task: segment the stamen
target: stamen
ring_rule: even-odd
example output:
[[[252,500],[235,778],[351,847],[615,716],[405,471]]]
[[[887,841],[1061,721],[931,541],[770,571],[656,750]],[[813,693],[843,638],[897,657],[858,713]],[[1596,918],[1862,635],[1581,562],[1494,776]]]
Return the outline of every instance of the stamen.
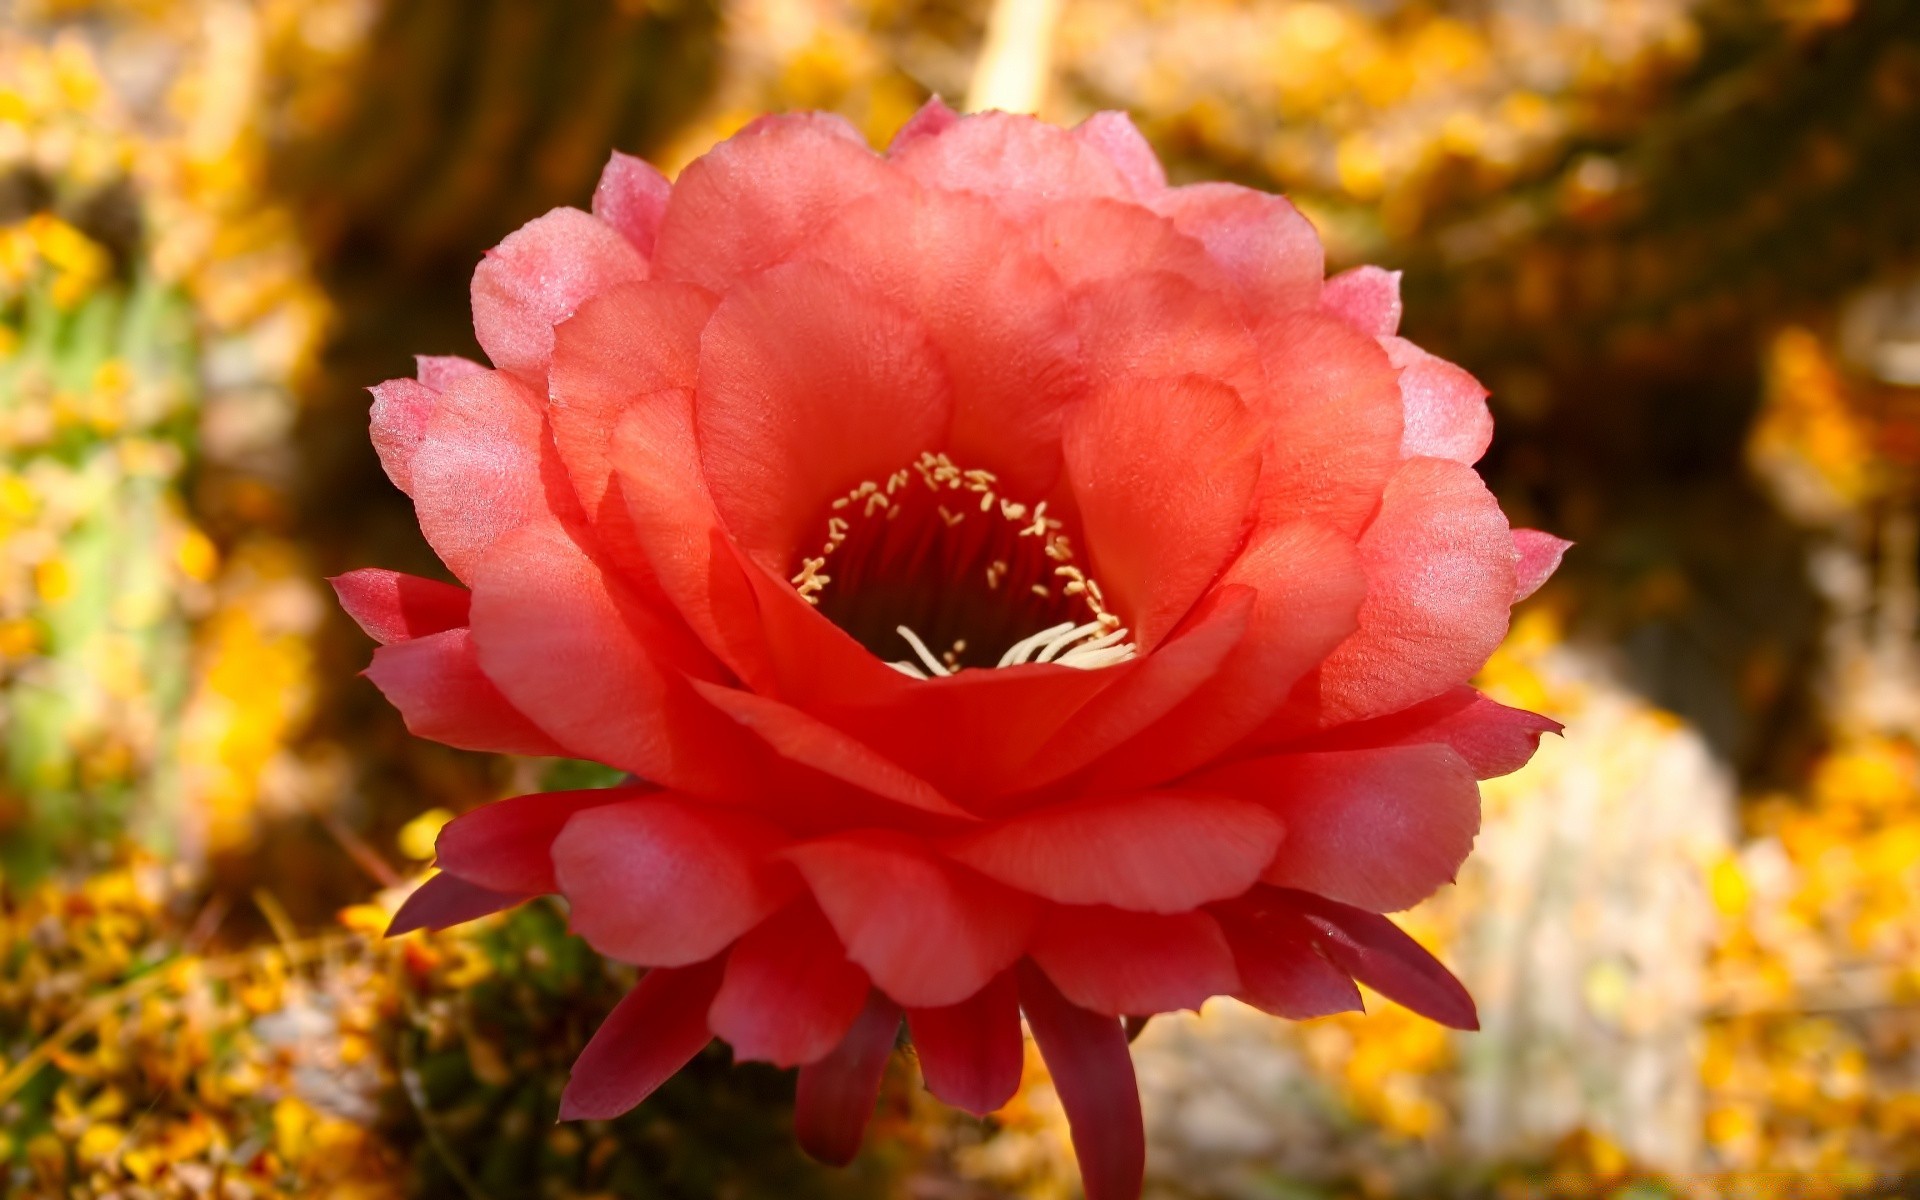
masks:
[[[896,632],[908,642],[917,656],[933,675],[946,676],[952,674],[931,652],[922,640],[908,627],[902,625],[896,627]]]
[[[1073,643],[1096,633],[1100,627],[1097,621],[1074,627],[1047,644],[1035,658],[1036,662],[1048,662]]]
[[[1035,651],[1061,634],[1074,628],[1071,622],[1066,622],[1041,631],[1017,642],[1006,651],[998,662],[997,667],[1006,667],[1027,662]]]

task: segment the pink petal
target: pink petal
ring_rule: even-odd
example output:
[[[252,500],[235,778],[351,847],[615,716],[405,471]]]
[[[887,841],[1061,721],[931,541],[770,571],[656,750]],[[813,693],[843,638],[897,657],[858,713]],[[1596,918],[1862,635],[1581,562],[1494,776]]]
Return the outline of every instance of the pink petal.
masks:
[[[715,959],[691,967],[650,970],[604,1020],[575,1063],[561,1101],[560,1119],[612,1119],[636,1107],[696,1056],[713,1039],[706,1022],[707,1010],[722,981],[721,960]]]
[[[965,1000],[1021,955],[1034,922],[1036,903],[1027,897],[939,859],[905,839],[873,834],[853,834],[794,846],[784,853],[798,868],[845,945],[850,959],[865,968],[877,986],[902,1005],[935,1008]]]
[[[1127,912],[1105,907],[1054,907],[1034,938],[1031,956],[1066,997],[1078,1006],[1109,1015],[1144,1015],[1185,1009],[1198,1010],[1208,997],[1234,994],[1239,988],[1232,952],[1217,922],[1204,912],[1161,914]]]
[[[695,411],[699,450],[716,508],[739,544],[779,576],[790,572],[795,547],[824,537],[827,504],[863,480],[883,480],[944,441],[952,421],[952,396],[946,372],[920,321],[830,267],[795,262],[766,272],[730,292],[703,333],[700,384]],[[781,482],[770,497],[768,480]]]
[[[1264,387],[1264,368],[1255,339],[1221,295],[1184,276],[1159,268],[1080,286],[1074,294],[1084,362],[1092,375],[1124,394],[1151,398],[1152,388],[1184,375],[1198,376],[1254,396]]]
[[[477,339],[495,366],[519,375],[543,390],[553,343],[553,328],[590,297],[620,284],[648,277],[648,259],[608,223],[574,208],[556,208],[518,229],[490,252],[474,273],[471,289],[474,326]]]
[[[1126,113],[1115,111],[1100,111],[1086,118],[1071,131],[1078,140],[1099,150],[1115,167],[1136,197],[1146,200],[1165,190],[1167,184],[1165,172],[1155,152]]]
[[[655,790],[647,785],[530,794],[484,804],[455,818],[441,829],[436,842],[436,865],[471,882],[500,891],[536,895],[557,892],[551,853],[552,842],[573,815],[588,808],[638,798]]]
[[[623,236],[643,256],[650,256],[672,191],[672,184],[657,169],[642,159],[614,150],[598,181],[591,202],[592,213]]]
[[[1321,295],[1321,306],[1345,320],[1361,333],[1378,338],[1392,337],[1397,333],[1403,310],[1400,289],[1401,272],[1384,270],[1375,266],[1363,265],[1326,279]]]
[[[365,674],[401,714],[411,734],[463,749],[541,756],[561,756],[567,751],[511,704],[481,669],[467,628],[458,628],[380,647]]]
[[[386,931],[388,937],[400,936],[421,929],[438,930],[494,914],[522,903],[531,897],[524,893],[505,893],[485,888],[444,871],[430,877],[412,892],[396,912]]]
[[[374,398],[370,410],[370,438],[386,474],[401,492],[412,493],[411,462],[426,431],[438,401],[439,391],[415,380],[394,379],[368,389]]]
[[[1131,192],[1119,171],[1103,150],[1063,129],[1030,117],[989,111],[964,118],[936,137],[916,139],[892,152],[892,160],[900,170],[923,185],[950,191],[974,192],[991,198],[1009,217],[1023,220],[1053,201],[1082,196],[1129,197]]]
[[[1144,650],[1154,646],[1181,620],[1243,541],[1260,461],[1255,428],[1237,395],[1226,386],[1196,376],[1112,384],[1070,416],[1063,441],[1067,470],[1084,525],[1093,574]]]
[[[1281,905],[1248,903],[1224,906],[1216,914],[1232,946],[1242,986],[1236,998],[1274,1016],[1297,1020],[1363,1010],[1362,998],[1352,979],[1324,957],[1318,948],[1320,931],[1296,911]]]
[[[1379,912],[1409,908],[1452,880],[1471,847],[1479,826],[1479,792],[1470,766],[1445,745],[1417,745],[1375,749],[1280,755],[1233,765],[1197,775],[1191,786],[1266,802],[1280,818],[1287,833],[1264,877],[1267,882],[1311,891]]]
[[[1320,717],[1325,725],[1391,712],[1428,699],[1466,681],[1479,669],[1505,636],[1515,583],[1513,542],[1499,505],[1471,468],[1445,459],[1413,459],[1400,468],[1382,495],[1379,512],[1358,543],[1369,575],[1369,593],[1360,611],[1360,630],[1331,654],[1321,670]]]
[[[766,1061],[782,1068],[817,1061],[836,1049],[862,1010],[871,991],[866,974],[849,962],[826,920],[812,903],[798,903],[765,921],[737,941],[728,956],[725,978],[708,1014],[713,1033],[730,1043],[738,1061]]]
[[[1182,794],[1150,794],[1096,799],[1034,810],[946,844],[947,855],[1011,887],[1066,905],[1095,905],[1172,914],[1245,892],[1272,859],[1282,833],[1281,823],[1261,805],[1224,797]]]
[[[1471,465],[1485,453],[1493,434],[1493,420],[1486,402],[1487,390],[1466,371],[1398,337],[1381,339],[1392,363],[1400,372],[1400,386],[1405,406],[1405,422],[1401,450],[1403,456],[1445,458]]]
[[[1517,559],[1514,603],[1520,602],[1535,593],[1559,567],[1566,552],[1574,543],[1537,530],[1517,529],[1512,532]]]
[[[1466,761],[1480,780],[1508,774],[1525,765],[1536,751],[1542,734],[1560,732],[1565,727],[1550,718],[1499,704],[1468,687],[1459,687],[1422,703],[1387,716],[1340,726],[1295,744],[1297,750],[1327,750],[1430,743],[1448,745]]]
[[[1077,1007],[1029,962],[1019,968],[1021,1002],[1066,1114],[1087,1200],[1139,1200],[1143,1185],[1145,1154],[1143,1118],[1126,1036],[1118,1020]]]
[[[861,194],[898,183],[882,161],[840,117],[814,113],[763,118],[689,165],[677,178],[654,248],[654,277],[683,280],[719,293],[787,258],[834,213]]]
[[[845,1166],[857,1155],[865,1130],[878,1099],[886,1064],[895,1044],[901,1021],[901,1009],[877,992],[872,992],[866,1006],[839,1046],[829,1056],[801,1067],[796,1088],[794,1118],[796,1139],[810,1156],[828,1165]]]
[[[906,1017],[927,1089],[944,1102],[983,1117],[1013,1099],[1021,1080],[1024,1056],[1018,992],[1012,973],[1002,972],[972,997],[950,1006],[908,1009]]]
[[[1155,210],[1171,218],[1178,230],[1200,240],[1232,280],[1247,314],[1263,314],[1318,305],[1324,274],[1324,253],[1315,228],[1283,197],[1227,183],[1203,183],[1165,190],[1154,199]]]
[[[895,134],[887,149],[888,156],[896,154],[905,147],[924,138],[936,137],[950,129],[962,119],[937,94],[930,97]]]
[[[589,808],[575,814],[552,843],[553,866],[560,892],[570,901],[573,927],[593,948],[610,957],[644,966],[682,966],[712,957],[782,906],[794,892],[790,882],[768,859],[784,839],[772,826],[723,809],[665,799],[649,799]]]
[[[415,359],[416,367],[416,377],[421,384],[435,392],[444,392],[461,379],[472,375],[484,373],[488,368],[462,356],[442,356],[416,355]]]
[[[1171,274],[1212,297],[1220,297],[1206,307],[1219,315],[1220,323],[1237,331],[1245,325],[1224,297],[1230,285],[1201,242],[1178,231],[1169,220],[1134,203],[1106,198],[1084,198],[1059,201],[1035,216],[1027,239],[1046,256],[1068,288],[1098,294],[1091,284],[1122,285],[1127,279],[1152,273]]]
[[[382,569],[368,567],[328,579],[345,610],[368,635],[383,645],[442,632],[467,625],[469,595],[464,589],[437,581]]]
[[[1320,949],[1335,965],[1383,995],[1450,1028],[1476,1031],[1480,1026],[1473,1000],[1461,983],[1425,949],[1385,917],[1306,893],[1282,892],[1284,899],[1303,912],[1317,931]]]

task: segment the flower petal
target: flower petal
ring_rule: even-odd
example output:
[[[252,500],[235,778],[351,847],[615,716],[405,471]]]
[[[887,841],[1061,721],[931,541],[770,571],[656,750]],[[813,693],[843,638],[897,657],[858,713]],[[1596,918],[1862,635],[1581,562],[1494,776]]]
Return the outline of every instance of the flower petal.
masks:
[[[767,1061],[783,1068],[819,1060],[837,1047],[863,1009],[871,990],[865,973],[847,961],[837,938],[817,907],[810,903],[796,903],[757,926],[737,941],[728,956],[724,981],[708,1013],[712,1032],[732,1045],[737,1061]]]
[[[1019,986],[1022,1005],[1067,1117],[1087,1200],[1138,1200],[1143,1186],[1145,1152],[1143,1117],[1126,1035],[1119,1021],[1075,1005],[1029,962],[1019,967]]]
[[[1134,270],[1075,288],[1074,303],[1084,362],[1096,381],[1117,385],[1124,393],[1150,399],[1150,386],[1185,375],[1201,376],[1252,396],[1265,388],[1264,367],[1256,339],[1218,293],[1185,276],[1163,268]],[[1159,419],[1176,419],[1157,412]]]
[[[797,845],[783,854],[798,867],[846,947],[849,959],[866,969],[877,987],[904,1006],[936,1007],[959,1002],[977,991],[1022,954],[1036,917],[1036,901],[939,859],[909,840],[868,833],[848,835]]]
[[[651,256],[673,186],[657,169],[642,159],[614,150],[598,181],[591,202],[592,214],[620,233],[643,256]]]
[[[785,840],[772,826],[726,810],[667,799],[646,799],[584,809],[571,818],[551,846],[558,888],[571,904],[573,928],[597,950],[610,957],[645,966],[680,966],[709,959],[779,908],[791,896],[793,889],[768,856]]]
[[[943,849],[950,857],[1006,885],[1064,905],[1110,905],[1122,909],[1166,913],[1180,912],[1245,892],[1271,860],[1283,834],[1280,821],[1259,804],[1218,796],[1161,793],[1096,799],[1038,809],[997,823],[991,828],[950,841]]]
[[[443,870],[479,885],[499,891],[536,895],[557,892],[551,850],[555,838],[573,815],[591,807],[635,799],[655,791],[649,784],[529,794],[484,804],[459,816],[441,828],[436,841],[436,864]]]
[[[1353,268],[1326,280],[1321,295],[1321,306],[1345,320],[1361,333],[1378,338],[1392,337],[1397,333],[1403,309],[1400,293],[1401,272],[1368,265]]]
[[[1034,938],[1031,957],[1074,1005],[1109,1015],[1144,1015],[1186,1009],[1197,1010],[1211,996],[1234,994],[1239,988],[1232,952],[1216,920],[1202,911],[1168,914],[1125,912],[1108,907],[1052,907]]]
[[[1153,199],[1153,208],[1171,219],[1178,230],[1201,241],[1233,282],[1245,313],[1263,314],[1318,305],[1324,276],[1324,253],[1316,230],[1286,198],[1227,183],[1203,183],[1168,189]]]
[[[1012,219],[1024,219],[1054,200],[1083,196],[1129,197],[1129,186],[1107,154],[1089,141],[1031,117],[1000,112],[986,112],[965,117],[935,137],[916,139],[890,152],[892,160],[903,173],[928,187],[987,195]]]
[[[365,674],[401,714],[408,730],[415,735],[463,749],[541,756],[561,756],[567,751],[514,707],[482,671],[468,629],[458,628],[380,647]]]
[[[483,365],[461,356],[449,355],[436,356],[426,355],[415,355],[416,377],[421,384],[436,392],[444,392],[459,380],[468,376],[483,373],[488,369]]]
[[[957,124],[962,118],[937,94],[930,97],[896,132],[887,149],[887,154],[891,157],[906,146],[924,138],[939,136]]]
[[[1319,950],[1320,931],[1290,906],[1251,900],[1218,907],[1215,913],[1231,945],[1242,986],[1235,998],[1273,1015],[1296,1021],[1346,1012],[1364,1011],[1362,997],[1350,976],[1330,962]]]
[[[840,1044],[829,1056],[801,1067],[796,1087],[794,1118],[796,1136],[803,1150],[815,1159],[829,1165],[845,1166],[856,1156],[879,1095],[886,1064],[896,1042],[901,1020],[900,1008],[877,992],[869,993],[867,1005]]]
[[[1471,995],[1440,962],[1387,918],[1304,892],[1282,891],[1280,896],[1300,910],[1316,929],[1321,950],[1332,963],[1375,990],[1410,1009],[1451,1028],[1476,1031],[1480,1025]]]
[[[561,206],[521,227],[487,254],[473,276],[471,293],[475,334],[492,363],[529,381],[543,390],[553,343],[553,328],[591,296],[616,285],[648,278],[647,258],[604,220],[576,209]]]
[[[713,1039],[706,1022],[708,1008],[722,981],[721,961],[716,959],[693,966],[650,970],[603,1021],[575,1063],[561,1100],[560,1119],[612,1119],[636,1107],[696,1056]]]
[[[1432,743],[1446,745],[1467,762],[1479,779],[1488,779],[1513,772],[1526,764],[1537,750],[1542,734],[1562,732],[1562,723],[1534,713],[1501,705],[1468,687],[1459,687],[1422,703],[1386,716],[1340,726],[1294,744],[1292,750],[1329,750]]]
[[[412,494],[411,461],[425,433],[438,401],[439,391],[415,380],[393,379],[370,388],[373,400],[370,410],[370,438],[387,476],[402,492]]]
[[[524,902],[531,897],[527,894],[501,892],[483,887],[446,872],[441,872],[430,877],[412,892],[396,912],[384,935],[394,937],[421,929],[438,930],[494,914]]]
[[[927,1089],[944,1102],[982,1117],[1011,1101],[1021,1081],[1024,1056],[1018,990],[1011,972],[1002,972],[971,997],[945,1007],[908,1009],[906,1017]]]
[[[783,576],[794,568],[795,548],[824,536],[824,511],[833,498],[865,480],[885,479],[946,439],[953,413],[949,379],[920,321],[835,269],[812,263],[792,263],[763,273],[729,293],[705,328],[695,418],[701,461],[718,511],[739,545],[771,571]],[[780,480],[776,495],[769,495],[768,480]]]
[[[1117,170],[1135,196],[1144,200],[1163,192],[1167,185],[1165,172],[1155,152],[1127,114],[1119,111],[1100,111],[1086,118],[1071,131],[1075,138],[1101,152]]]
[[[343,608],[367,634],[383,645],[438,633],[467,625],[469,594],[461,588],[437,581],[388,570],[367,567],[328,579]]]
[[[1400,370],[1399,382],[1405,408],[1402,456],[1444,458],[1470,465],[1484,455],[1493,435],[1493,418],[1487,404],[1487,389],[1462,368],[1441,359],[1398,337],[1381,338],[1392,364]]]
[[[1514,598],[1516,604],[1534,594],[1558,568],[1566,553],[1574,543],[1537,530],[1516,528],[1513,533],[1516,556],[1516,588]]]

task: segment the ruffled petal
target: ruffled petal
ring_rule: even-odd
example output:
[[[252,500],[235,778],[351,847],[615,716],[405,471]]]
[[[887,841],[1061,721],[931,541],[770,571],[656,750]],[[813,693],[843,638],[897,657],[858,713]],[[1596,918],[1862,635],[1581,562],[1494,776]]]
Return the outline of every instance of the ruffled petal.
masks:
[[[1102,905],[1148,912],[1177,913],[1245,892],[1272,859],[1282,837],[1282,823],[1264,807],[1248,801],[1196,794],[1148,794],[1097,799],[1035,810],[950,842],[943,848],[951,858],[1011,887],[1066,905]]]
[[[646,785],[529,794],[488,803],[464,813],[441,828],[436,841],[436,862],[441,869],[476,884],[502,892],[536,895],[557,892],[551,850],[553,842],[572,815],[596,806],[639,798],[655,790]]]
[[[900,1008],[878,992],[872,992],[863,1011],[838,1047],[826,1057],[801,1068],[796,1086],[794,1116],[795,1134],[803,1150],[818,1161],[835,1166],[844,1166],[855,1158],[878,1099],[887,1060],[894,1048],[901,1022]]]
[[[1129,197],[1131,189],[1108,155],[1088,139],[1078,138],[1068,131],[1027,116],[988,111],[966,117],[934,137],[916,139],[892,151],[892,160],[902,172],[924,185],[949,191],[972,192],[991,197],[1002,211],[1015,220],[1023,219],[1055,200],[1083,196]]]
[[[1398,745],[1445,744],[1466,761],[1480,780],[1515,772],[1532,758],[1544,733],[1561,733],[1564,725],[1547,717],[1498,704],[1469,687],[1458,687],[1422,703],[1386,716],[1340,726],[1294,744],[1294,750],[1336,750]]]
[[[584,809],[573,816],[552,843],[553,866],[560,892],[568,898],[574,930],[598,951],[610,957],[644,966],[681,966],[709,959],[782,906],[795,892],[790,877],[768,858],[785,840],[776,828],[734,812],[667,799],[645,799]]]
[[[1235,998],[1272,1015],[1297,1020],[1364,1010],[1361,996],[1350,975],[1335,966],[1319,951],[1319,930],[1292,908],[1254,898],[1214,910],[1233,950],[1242,988]]]
[[[1145,201],[1164,191],[1167,185],[1165,171],[1153,149],[1126,113],[1117,111],[1100,111],[1086,118],[1072,130],[1073,137],[1101,152],[1117,170],[1135,197]]]
[[[797,113],[759,120],[692,163],[677,177],[652,256],[654,277],[678,279],[721,293],[751,275],[782,262],[838,210],[866,192],[897,184],[884,163],[840,117],[819,113]]]
[[[421,929],[438,930],[494,914],[515,906],[530,898],[528,893],[494,891],[444,871],[430,877],[412,892],[396,912],[385,933],[389,937],[399,936]]]
[[[1400,292],[1401,273],[1368,265],[1353,268],[1326,280],[1321,295],[1321,306],[1345,320],[1357,330],[1369,336],[1380,338],[1392,337],[1397,333],[1403,310]]]
[[[1232,389],[1195,375],[1169,379],[1116,382],[1070,416],[1063,445],[1069,477],[1084,526],[1094,576],[1143,649],[1157,645],[1184,616],[1241,545],[1247,531],[1249,507],[1260,468],[1259,432]]]
[[[812,263],[794,263],[768,271],[728,293],[704,331],[695,419],[701,459],[717,510],[738,543],[771,571],[785,575],[797,547],[825,536],[824,512],[829,501],[865,480],[882,480],[945,441],[954,414],[948,376],[920,321],[835,269]],[[776,494],[770,495],[769,480],[781,481]]]
[[[1516,604],[1534,594],[1558,568],[1573,543],[1538,530],[1516,528],[1513,532],[1516,557],[1516,588],[1514,598]]]
[[[871,991],[866,974],[848,961],[830,926],[812,903],[798,903],[773,916],[739,939],[728,956],[724,981],[708,1013],[711,1030],[732,1046],[737,1061],[767,1061],[782,1068],[817,1061],[836,1049],[862,1010]]]
[[[1404,339],[1392,337],[1381,340],[1393,365],[1400,370],[1400,387],[1405,408],[1401,451],[1403,456],[1444,458],[1470,465],[1483,456],[1492,440],[1493,422],[1487,403],[1488,390],[1462,368],[1430,354]]]
[[[1037,902],[934,856],[910,841],[876,834],[851,834],[794,846],[783,855],[798,867],[847,949],[848,957],[866,970],[878,987],[899,1003],[912,1007],[937,1007],[965,1000],[1022,954],[1036,917]]]
[[[365,568],[328,579],[344,609],[367,634],[383,645],[444,632],[467,624],[469,595],[464,589],[433,580],[377,568]]]
[[[1119,1021],[1075,1005],[1030,963],[1022,963],[1018,974],[1021,1002],[1067,1118],[1087,1200],[1138,1200],[1143,1186],[1145,1153],[1143,1117],[1126,1035]]]
[[[930,97],[913,116],[897,130],[887,149],[887,155],[892,156],[907,146],[924,138],[936,137],[950,129],[961,120],[960,116],[937,94]]]
[[[1169,914],[1125,912],[1111,907],[1057,907],[1051,909],[1033,940],[1031,956],[1066,997],[1080,1007],[1108,1015],[1144,1015],[1185,1009],[1198,1010],[1208,997],[1233,994],[1240,989],[1232,952],[1217,922],[1204,911]]]
[[[524,225],[487,254],[473,276],[471,291],[475,336],[495,366],[523,377],[542,391],[553,346],[553,328],[588,298],[615,285],[648,278],[648,261],[634,245],[604,221],[576,209],[560,207]]]
[[[1369,593],[1360,610],[1360,630],[1331,654],[1320,672],[1319,711],[1325,725],[1396,711],[1457,686],[1476,673],[1505,636],[1515,583],[1514,543],[1497,502],[1471,468],[1445,459],[1414,459],[1397,471],[1382,497],[1379,512],[1358,543],[1369,577]]]
[[[944,1102],[981,1117],[1004,1106],[1017,1092],[1022,1075],[1024,1055],[1018,990],[1011,972],[1003,972],[972,996],[956,1004],[942,1007],[909,1009],[905,1015],[927,1089]]]
[[[436,392],[443,392],[467,376],[483,373],[488,369],[483,365],[461,356],[451,355],[415,355],[416,377],[421,384]]]
[[[643,159],[614,151],[598,181],[591,202],[592,214],[620,233],[643,257],[651,255],[673,186],[657,169]]]
[[[513,706],[481,669],[468,628],[458,628],[380,647],[365,674],[400,713],[411,734],[463,749],[540,756],[561,756],[567,752],[556,741]]]
[[[1155,210],[1169,217],[1180,231],[1199,240],[1232,281],[1244,312],[1250,316],[1318,305],[1324,276],[1324,250],[1312,225],[1286,198],[1227,183],[1203,183],[1165,190],[1152,200]]]
[[[560,1119],[612,1119],[636,1107],[696,1056],[713,1039],[707,1025],[707,1010],[722,981],[721,960],[715,959],[692,967],[650,970],[604,1020],[574,1064],[560,1104]]]
[[[1480,1026],[1472,997],[1458,980],[1418,943],[1385,917],[1307,893],[1286,891],[1278,895],[1303,913],[1317,931],[1320,948],[1331,962],[1374,990],[1414,1011],[1451,1028],[1476,1031]]]

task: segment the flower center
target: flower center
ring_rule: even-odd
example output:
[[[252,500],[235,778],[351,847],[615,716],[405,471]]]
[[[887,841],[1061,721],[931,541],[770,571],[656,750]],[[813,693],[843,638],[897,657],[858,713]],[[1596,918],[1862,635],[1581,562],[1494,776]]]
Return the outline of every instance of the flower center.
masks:
[[[1079,566],[1064,521],[1048,513],[1046,501],[1030,506],[996,494],[996,477],[988,470],[963,470],[943,454],[928,453],[881,481],[865,481],[831,503],[825,520],[826,538],[817,554],[803,558],[791,582],[834,623],[895,668],[917,678],[948,675],[968,667],[1047,662],[1088,669],[1126,661],[1137,652],[1118,616],[1108,609],[1098,583]]]

